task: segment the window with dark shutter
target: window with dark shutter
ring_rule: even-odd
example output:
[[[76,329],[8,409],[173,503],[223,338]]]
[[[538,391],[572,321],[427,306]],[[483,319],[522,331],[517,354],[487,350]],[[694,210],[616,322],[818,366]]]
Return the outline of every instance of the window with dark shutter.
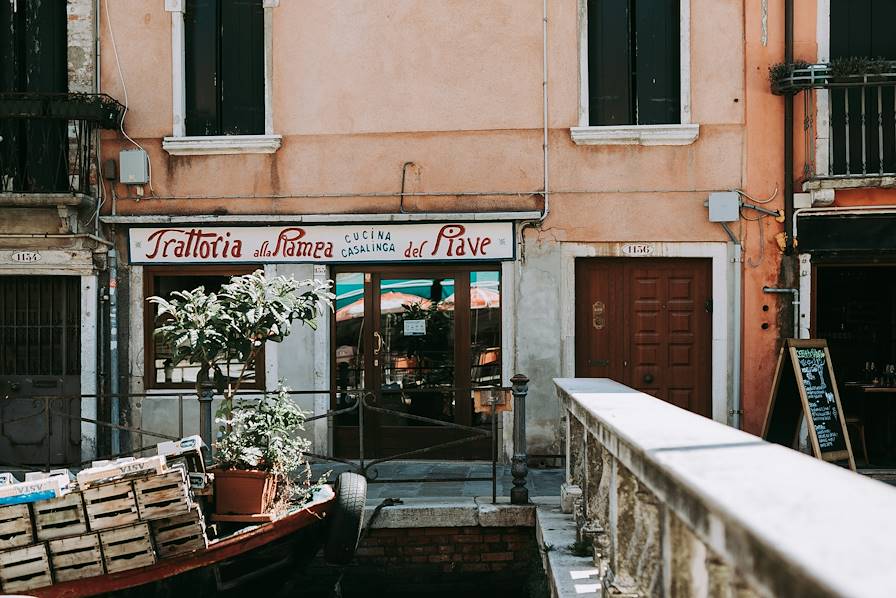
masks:
[[[185,15],[186,95],[186,134],[191,136],[264,134],[264,32],[262,0],[188,0]]]
[[[680,123],[679,0],[588,0],[588,51],[589,125],[617,125],[675,124]]]

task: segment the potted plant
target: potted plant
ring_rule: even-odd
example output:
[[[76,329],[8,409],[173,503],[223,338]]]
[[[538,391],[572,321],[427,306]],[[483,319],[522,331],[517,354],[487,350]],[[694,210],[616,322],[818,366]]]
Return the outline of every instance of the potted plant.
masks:
[[[216,443],[215,508],[218,514],[255,514],[268,512],[278,496],[294,498],[296,494],[305,494],[310,486],[310,466],[303,456],[310,446],[310,441],[299,435],[304,429],[305,414],[290,397],[282,382],[275,394],[266,394],[258,399],[236,399],[228,417],[219,417],[217,421],[225,431]],[[305,483],[296,486],[289,482],[298,473]]]
[[[199,365],[195,389],[200,396],[214,383],[224,395],[217,419],[222,425],[214,446],[221,459],[215,472],[216,501],[226,509],[241,508],[225,503],[232,495],[256,494],[251,508],[263,510],[270,506],[278,482],[301,466],[300,456],[306,445],[297,435],[304,418],[281,385],[277,393],[253,400],[234,401],[238,390],[247,377],[265,342],[282,342],[296,321],[315,327],[316,318],[324,308],[332,305],[333,295],[329,292],[330,282],[301,281],[281,276],[268,279],[260,269],[250,274],[232,277],[217,293],[207,293],[202,286],[190,291],[174,291],[171,298],[151,297],[147,300],[157,306],[161,325],[154,331],[170,349],[172,363],[186,362]],[[221,368],[237,362],[239,373],[235,378],[225,375]],[[239,505],[251,504],[241,498]]]

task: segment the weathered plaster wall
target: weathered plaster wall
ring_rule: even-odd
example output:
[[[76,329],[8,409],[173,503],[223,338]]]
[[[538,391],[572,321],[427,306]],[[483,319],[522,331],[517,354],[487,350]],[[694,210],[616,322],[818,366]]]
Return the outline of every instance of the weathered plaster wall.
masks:
[[[69,92],[77,92],[90,93],[95,90],[96,80],[96,64],[94,20],[95,12],[95,0],[68,0],[66,5],[67,15]]]
[[[739,233],[744,242],[744,298],[743,389],[744,429],[757,434],[761,432],[773,377],[781,336],[790,336],[792,322],[789,296],[770,295],[762,291],[763,286],[782,287],[791,286],[797,281],[782,274],[782,257],[775,236],[783,232],[783,225],[771,217],[757,222],[742,220]],[[759,0],[746,0],[744,5],[746,30],[747,122],[746,134],[745,191],[758,200],[769,198],[777,191],[777,195],[765,208],[783,210],[784,200],[783,132],[784,116],[784,98],[771,95],[768,76],[769,67],[784,60],[784,3]],[[816,24],[815,0],[795,0],[794,58],[813,61],[816,54],[815,32]],[[794,172],[797,179],[801,178],[805,155],[799,133],[803,120],[802,95],[795,102],[795,143]],[[800,191],[800,184],[795,182],[795,191]],[[748,217],[755,218],[757,214],[749,212]]]
[[[405,189],[412,193],[480,193],[484,195],[409,197],[404,202],[409,211],[533,210],[543,206],[542,97],[542,2],[538,0],[449,1],[407,0],[283,1],[273,10],[273,131],[283,136],[282,147],[271,155],[169,156],[162,148],[162,137],[172,134],[171,17],[160,0],[132,0],[126,7],[112,2],[111,19],[129,99],[126,131],[147,149],[152,159],[153,190],[138,201],[127,187],[118,185],[118,214],[265,214],[396,212],[403,164],[411,160]],[[559,452],[558,411],[549,380],[560,371],[562,342],[558,334],[562,314],[573,307],[559,302],[560,242],[635,241],[726,241],[723,230],[707,222],[704,202],[709,192],[745,187],[747,92],[744,74],[744,15],[740,0],[691,0],[691,121],[700,124],[699,139],[687,146],[576,146],[568,129],[579,124],[579,26],[575,1],[548,2],[550,212],[540,231],[526,233],[526,262],[515,264],[517,281],[514,336],[516,356],[511,368],[530,376],[530,451]],[[330,348],[301,331],[278,348],[277,373],[298,388],[298,379],[325,383],[319,356]],[[122,101],[124,97],[103,13],[102,32],[102,89]],[[114,158],[128,144],[118,133],[105,132],[104,158]],[[292,361],[313,346],[317,366]],[[388,197],[364,197],[365,193],[393,193]],[[339,197],[302,197],[336,193]]]
[[[542,76],[541,1],[452,2],[450,7],[440,3],[391,0],[373,8],[365,2],[284,2],[273,10],[273,130],[284,137],[282,149],[271,155],[169,157],[161,148],[161,137],[171,134],[171,18],[159,1],[132,2],[127,11],[112,9],[112,21],[131,106],[126,124],[129,134],[147,147],[153,162],[153,186],[157,195],[203,196],[211,199],[118,201],[120,212],[147,213],[391,211],[398,200],[346,197],[325,202],[269,197],[275,195],[327,193],[398,192],[403,162],[416,163],[407,191],[537,191],[542,186]],[[700,140],[687,147],[576,147],[565,128],[578,124],[578,20],[572,3],[550,2],[549,26],[551,173],[553,191],[649,192],[715,190],[739,184],[742,172],[743,81],[742,16],[737,1],[692,0],[692,120],[701,124]],[[484,203],[442,199],[428,201],[425,207],[449,210],[532,206],[532,198],[504,199]],[[111,52],[103,52],[103,89],[121,99],[123,92]],[[110,133],[106,156],[114,157],[122,141]],[[248,195],[267,199],[219,199],[223,195]],[[111,46],[104,26],[103,48]]]

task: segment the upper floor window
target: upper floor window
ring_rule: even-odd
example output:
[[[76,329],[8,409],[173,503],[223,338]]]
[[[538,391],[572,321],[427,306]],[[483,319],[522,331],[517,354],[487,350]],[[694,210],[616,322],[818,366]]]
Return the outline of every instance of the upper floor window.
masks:
[[[680,12],[678,0],[588,0],[588,51],[589,124],[593,126],[674,124],[681,123],[680,40]]]
[[[579,0],[580,95],[579,126],[570,129],[573,142],[579,145],[689,145],[699,137],[699,124],[691,123],[690,90],[690,0]]]
[[[264,13],[262,0],[187,0],[184,15],[186,105],[185,126],[187,136],[258,135],[265,133],[265,64]]]

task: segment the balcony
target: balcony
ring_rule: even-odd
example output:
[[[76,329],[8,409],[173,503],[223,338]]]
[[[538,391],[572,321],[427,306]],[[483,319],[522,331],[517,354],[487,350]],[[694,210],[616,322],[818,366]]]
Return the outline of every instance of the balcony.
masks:
[[[26,194],[58,194],[91,196],[97,157],[98,129],[118,129],[124,114],[124,106],[106,94],[88,94],[14,93],[2,92],[0,96],[0,193],[7,204],[33,205],[31,198],[17,197]]]
[[[779,95],[803,94],[803,108],[808,117],[803,119],[803,139],[806,150],[806,161],[803,172],[805,190],[883,186],[896,186],[896,61],[875,60],[863,58],[845,58],[826,64],[784,64],[773,67],[770,74],[772,92]]]

